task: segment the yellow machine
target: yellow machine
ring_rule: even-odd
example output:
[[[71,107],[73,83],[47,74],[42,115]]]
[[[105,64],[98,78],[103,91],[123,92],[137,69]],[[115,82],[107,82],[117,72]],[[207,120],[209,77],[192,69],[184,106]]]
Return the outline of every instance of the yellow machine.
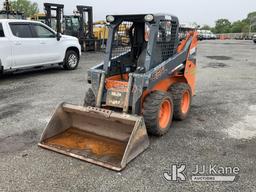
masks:
[[[31,18],[31,20],[39,21],[43,23],[45,23],[46,16],[45,13],[36,13],[38,14],[34,14]]]
[[[96,44],[97,50],[104,49],[106,46],[107,41],[109,33],[107,26],[107,23],[104,21],[98,21],[93,23],[93,35],[96,40],[95,42]]]

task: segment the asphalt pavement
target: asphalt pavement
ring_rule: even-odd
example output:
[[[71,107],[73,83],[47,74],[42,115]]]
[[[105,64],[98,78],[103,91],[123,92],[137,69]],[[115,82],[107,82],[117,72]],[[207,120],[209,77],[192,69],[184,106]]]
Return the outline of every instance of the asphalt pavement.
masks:
[[[178,191],[223,191],[227,192],[240,191],[246,192],[256,191],[256,52],[256,45],[251,41],[226,40],[222,41],[217,40],[199,42],[197,64],[198,62],[196,96],[194,97],[190,115],[185,121],[180,122],[174,121],[168,134],[160,138],[150,137],[150,147],[127,166],[125,170],[119,173],[69,157],[39,148],[37,144],[43,130],[58,104],[64,101],[81,105],[88,85],[86,81],[86,70],[102,61],[104,53],[87,53],[83,54],[79,68],[74,71],[65,71],[58,67],[15,74],[8,74],[0,78],[0,191],[48,191],[150,191]],[[238,167],[239,171],[234,182],[198,182],[192,181],[192,172],[198,165],[207,167],[216,165],[216,167]],[[164,172],[170,172],[170,167],[175,164],[186,164],[186,181],[169,181],[164,178]]]

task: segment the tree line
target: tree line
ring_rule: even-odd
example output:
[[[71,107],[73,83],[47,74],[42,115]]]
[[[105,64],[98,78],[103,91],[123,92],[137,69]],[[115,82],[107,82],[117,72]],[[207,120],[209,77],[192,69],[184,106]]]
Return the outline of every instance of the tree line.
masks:
[[[227,19],[219,19],[215,22],[215,26],[213,27],[211,27],[207,25],[203,25],[200,29],[205,30],[210,30],[214,33],[243,33],[256,32],[256,11],[254,12],[249,13],[245,19],[236,21],[232,23]]]

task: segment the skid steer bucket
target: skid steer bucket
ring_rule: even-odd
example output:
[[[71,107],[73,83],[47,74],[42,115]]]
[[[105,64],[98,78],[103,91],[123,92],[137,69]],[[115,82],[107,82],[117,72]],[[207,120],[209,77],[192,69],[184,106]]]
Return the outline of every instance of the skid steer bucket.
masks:
[[[49,123],[43,133],[39,144],[38,145],[44,148],[51,150],[70,156],[92,163],[111,169],[118,171],[122,170],[126,165],[129,162],[146,149],[149,145],[149,141],[144,121],[142,117],[119,113],[103,109],[91,107],[84,107],[63,103],[58,107]]]

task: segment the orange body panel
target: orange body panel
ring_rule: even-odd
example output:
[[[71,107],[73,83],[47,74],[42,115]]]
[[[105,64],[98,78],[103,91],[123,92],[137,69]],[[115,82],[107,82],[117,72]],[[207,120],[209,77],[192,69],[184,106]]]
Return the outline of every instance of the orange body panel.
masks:
[[[128,78],[129,78],[128,74],[124,74],[122,75],[118,75],[112,76],[106,79],[105,86],[106,89],[117,89],[121,91],[127,91],[128,83]]]
[[[195,93],[196,71],[196,63],[194,63],[193,62],[189,57],[195,52],[198,44],[197,35],[198,35],[197,32],[189,32],[187,35],[187,36],[181,43],[177,49],[177,51],[178,53],[182,51],[184,48],[189,38],[192,36],[192,41],[189,52],[187,58],[186,64],[185,65],[185,69],[184,76],[182,75],[178,75],[170,77],[159,82],[153,89],[149,91],[145,91],[143,94],[143,98],[142,101],[144,101],[144,98],[151,92],[159,90],[160,91],[168,91],[168,90],[174,83],[181,82],[188,83],[189,87],[190,86],[193,96]],[[194,57],[194,62],[195,62],[196,62],[195,58]]]
[[[192,93],[192,95],[195,95],[195,90],[196,74],[196,66],[193,62],[188,60],[186,66],[185,71],[185,75],[184,75],[191,89]]]
[[[184,48],[190,36],[190,34],[187,34],[186,38],[183,40],[181,42],[177,49],[177,52],[180,53]]]
[[[190,48],[186,63],[185,72],[184,76],[186,79],[190,87],[191,87],[192,95],[195,95],[195,91],[196,73],[196,58],[195,58],[197,46],[198,44],[197,35],[196,31],[192,36],[193,36],[192,42]]]
[[[186,78],[185,80],[184,76],[179,75],[179,76],[168,77],[168,78],[161,81],[154,87],[150,90],[148,90],[144,91],[142,96],[141,103],[142,104],[147,95],[148,95],[152,92],[156,91],[160,91],[167,92],[170,87],[175,83],[180,82],[185,82],[186,84]]]

